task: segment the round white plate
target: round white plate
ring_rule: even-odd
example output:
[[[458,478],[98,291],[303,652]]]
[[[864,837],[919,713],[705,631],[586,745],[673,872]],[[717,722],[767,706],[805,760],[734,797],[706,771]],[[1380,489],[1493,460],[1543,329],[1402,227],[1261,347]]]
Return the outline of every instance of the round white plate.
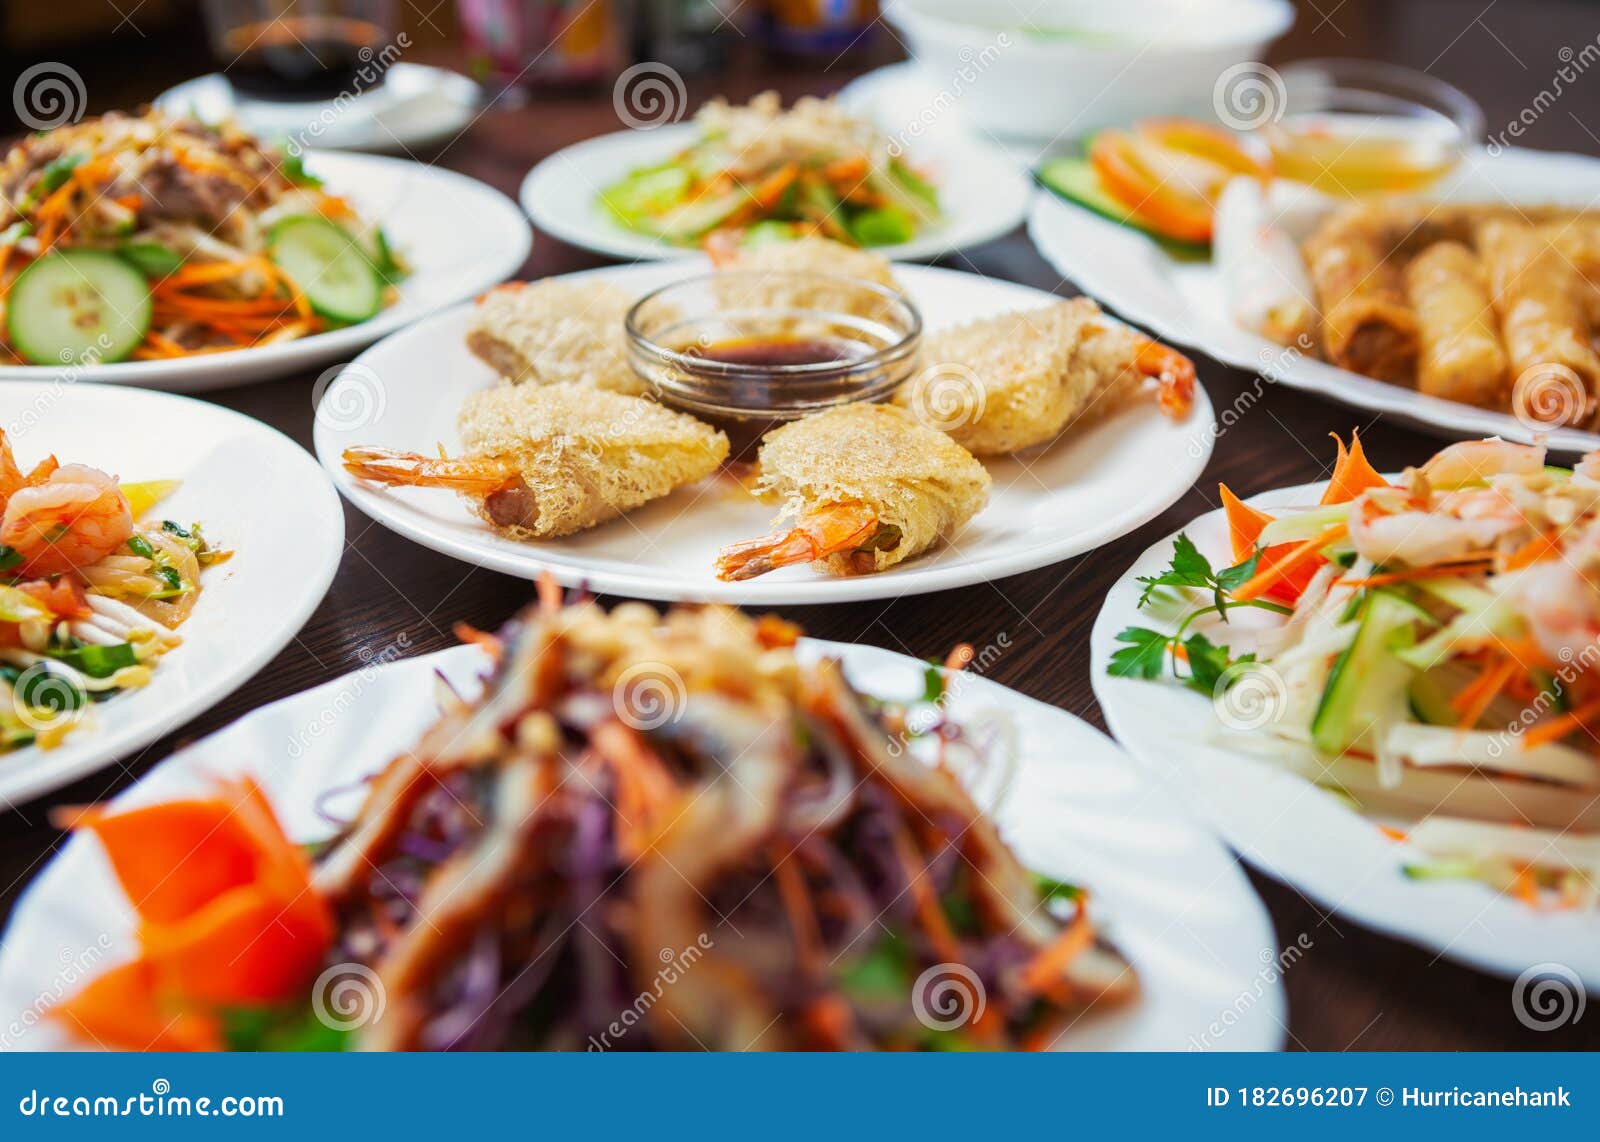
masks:
[[[506,196],[480,182],[448,170],[399,159],[340,153],[307,151],[306,168],[326,180],[329,190],[348,197],[361,213],[382,223],[391,242],[412,265],[413,272],[400,284],[398,301],[367,322],[279,344],[171,360],[129,361],[83,367],[0,366],[0,381],[52,378],[138,385],[180,392],[201,392],[273,378],[343,357],[435,311],[478,294],[516,272],[531,249],[532,234],[520,211]]]
[[[975,140],[994,148],[1027,172],[1048,156],[1078,145],[1067,137],[1054,140],[1000,138],[987,133],[960,114],[960,101],[941,94],[939,86],[929,78],[915,60],[906,60],[871,70],[848,82],[836,95],[838,102],[852,113],[873,122],[892,137],[905,140],[907,151],[914,151],[926,140],[933,144],[957,145]]]
[[[1174,503],[1203,471],[1216,433],[1211,406],[1199,387],[1191,416],[1177,424],[1160,414],[1153,401],[1140,402],[1075,430],[1038,454],[988,463],[994,482],[989,506],[964,527],[954,542],[879,574],[840,578],[800,565],[744,582],[720,582],[712,570],[721,546],[770,532],[774,512],[732,479],[715,476],[596,528],[557,540],[523,543],[497,535],[453,493],[438,490],[382,489],[363,484],[345,473],[340,455],[352,445],[375,445],[433,454],[441,443],[454,454],[457,411],[466,395],[495,383],[496,373],[466,350],[464,337],[472,309],[462,306],[386,340],[359,357],[325,393],[315,428],[316,453],[345,495],[370,517],[423,545],[478,565],[531,579],[549,569],[561,583],[645,598],[711,600],[760,605],[836,602],[920,593],[991,580],[1055,563],[1127,533]],[[1036,289],[944,269],[898,265],[895,271],[931,329],[986,315],[1039,306],[1055,299]],[[708,269],[702,258],[680,262],[588,271],[637,294]]]
[[[476,82],[459,73],[428,65],[399,62],[389,67],[381,84],[350,99],[338,101],[279,102],[238,98],[223,74],[214,73],[190,79],[157,96],[153,105],[169,114],[193,116],[211,124],[233,117],[249,130],[266,138],[293,137],[303,145],[338,150],[409,152],[443,143],[470,125],[482,102],[483,93]]]
[[[1015,777],[995,813],[1005,837],[1031,869],[1092,888],[1102,928],[1138,970],[1142,994],[1128,1009],[1085,1016],[1059,1044],[1077,1050],[1271,1050],[1282,1046],[1285,1008],[1271,923],[1235,861],[1103,735],[1063,712],[973,675],[952,690],[952,710],[962,718],[1001,713],[1020,735]],[[304,842],[326,838],[331,827],[314,811],[320,796],[364,779],[417,740],[436,711],[435,669],[470,694],[487,662],[476,648],[462,647],[358,672],[262,708],[161,763],[117,803],[148,803],[203,791],[210,776],[252,773],[261,781],[291,837]],[[100,849],[88,838],[74,838],[22,896],[0,948],[0,1013],[32,1013],[9,1046],[46,1049],[71,1046],[54,1026],[38,1018],[37,1000],[57,1000],[131,952],[131,917]],[[854,685],[880,697],[909,698],[922,693],[925,663],[878,648],[805,640],[803,656],[839,655]],[[63,985],[63,965],[81,965],[90,961]]]
[[[519,199],[536,226],[565,242],[611,256],[633,260],[678,258],[686,254],[686,248],[628,229],[610,217],[597,200],[601,190],[637,168],[666,160],[695,140],[698,129],[690,122],[648,130],[627,130],[590,139],[554,153],[532,169],[522,183]],[[910,242],[874,248],[888,258],[903,260],[925,260],[1002,237],[1024,221],[1034,189],[1030,178],[1003,153],[971,139],[950,138],[930,141],[906,140],[906,157],[928,172],[939,188],[943,222],[921,232]]]
[[[337,496],[311,457],[289,438],[249,417],[204,402],[156,393],[41,382],[0,384],[0,420],[24,469],[48,454],[100,468],[129,482],[177,478],[183,485],[153,510],[152,516],[202,524],[209,540],[236,553],[232,558],[205,571],[200,601],[180,631],[184,643],[161,659],[148,686],[93,706],[87,724],[76,727],[59,747],[47,751],[32,747],[0,755],[0,807],[16,804],[69,783],[125,757],[205,711],[252,676],[294,637],[326,593],[343,553],[343,512]]]
[[[1112,677],[1106,673],[1118,632],[1129,625],[1162,629],[1162,624],[1136,607],[1141,588],[1134,577],[1156,574],[1170,561],[1174,534],[1152,545],[1111,589],[1091,633],[1092,685],[1114,736],[1184,802],[1206,817],[1244,858],[1321,904],[1358,922],[1486,971],[1513,976],[1538,963],[1557,962],[1580,974],[1590,987],[1600,987],[1600,914],[1593,911],[1539,912],[1476,881],[1409,880],[1402,866],[1429,859],[1407,845],[1393,841],[1341,799],[1267,760],[1249,757],[1212,744],[1217,719],[1210,699],[1169,680],[1158,682]],[[1182,529],[1218,567],[1231,562],[1225,521],[1220,510],[1204,514]],[[1276,490],[1249,500],[1260,506],[1316,504],[1326,483]]]
[[[1353,406],[1394,417],[1446,438],[1497,435],[1512,439],[1530,440],[1530,429],[1511,415],[1424,395],[1404,386],[1385,383],[1307,357],[1236,326],[1228,314],[1219,272],[1210,262],[1179,262],[1149,238],[1047,192],[1039,193],[1029,217],[1029,235],[1042,254],[1059,272],[1128,320],[1169,341],[1198,349],[1222,362]],[[1584,156],[1505,148],[1497,157],[1484,150],[1474,153],[1439,192],[1441,198],[1467,202],[1569,203],[1591,208],[1600,197],[1600,161]],[[1565,428],[1546,433],[1549,447],[1562,452],[1581,452],[1600,447],[1600,434]]]

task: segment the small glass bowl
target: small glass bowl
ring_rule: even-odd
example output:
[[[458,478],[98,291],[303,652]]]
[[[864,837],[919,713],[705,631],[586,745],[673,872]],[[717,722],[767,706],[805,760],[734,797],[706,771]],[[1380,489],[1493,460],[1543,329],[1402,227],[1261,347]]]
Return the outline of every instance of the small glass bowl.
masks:
[[[920,345],[923,321],[916,307],[899,292],[871,281],[808,271],[731,271],[700,276],[659,288],[637,301],[625,319],[630,365],[664,403],[721,428],[730,437],[730,461],[753,461],[761,436],[781,424],[842,404],[885,400],[911,375]],[[736,344],[747,349],[770,343],[796,345],[804,341],[835,348],[835,359],[788,363],[717,359],[718,348]]]
[[[1423,72],[1377,61],[1353,59],[1312,59],[1287,64],[1279,74],[1281,98],[1270,121],[1261,130],[1281,174],[1335,194],[1403,193],[1419,189],[1446,175],[1483,136],[1486,124],[1480,106],[1462,90]]]

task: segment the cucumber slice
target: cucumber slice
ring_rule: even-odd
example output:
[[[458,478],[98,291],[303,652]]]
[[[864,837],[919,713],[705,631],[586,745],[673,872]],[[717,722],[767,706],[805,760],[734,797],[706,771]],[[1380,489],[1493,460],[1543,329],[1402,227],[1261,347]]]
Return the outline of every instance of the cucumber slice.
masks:
[[[24,269],[13,282],[7,313],[7,334],[18,353],[32,364],[60,366],[118,362],[128,356],[143,340],[151,323],[152,301],[147,281],[138,270],[110,251],[82,249],[47,254]]]
[[[1405,712],[1413,670],[1394,655],[1394,650],[1412,641],[1411,624],[1420,617],[1417,606],[1387,591],[1368,590],[1355,638],[1334,662],[1312,723],[1313,746],[1326,755],[1338,756],[1375,732],[1379,733]]]
[[[274,262],[296,283],[316,312],[329,319],[350,324],[368,320],[381,309],[383,285],[368,256],[356,239],[340,226],[318,215],[295,215],[280,220],[268,233],[268,250]]]
[[[1141,223],[1127,208],[1104,189],[1097,174],[1088,158],[1065,156],[1048,161],[1036,173],[1036,177],[1044,186],[1077,205],[1149,236],[1179,260],[1209,260],[1210,247],[1204,244],[1179,241],[1157,233]]]

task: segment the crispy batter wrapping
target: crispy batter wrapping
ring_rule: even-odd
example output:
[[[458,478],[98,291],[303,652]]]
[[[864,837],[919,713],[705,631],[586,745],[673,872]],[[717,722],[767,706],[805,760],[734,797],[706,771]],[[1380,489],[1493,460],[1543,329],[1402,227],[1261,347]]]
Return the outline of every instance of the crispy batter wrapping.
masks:
[[[1405,277],[1408,298],[1417,316],[1420,344],[1417,369],[1417,389],[1430,395],[1481,405],[1503,404],[1508,384],[1506,354],[1502,346],[1483,268],[1470,249],[1456,242],[1439,242],[1421,252],[1407,265]]]
[[[598,281],[563,281],[553,279],[530,283],[512,282],[490,291],[480,300],[467,335],[468,348],[512,382],[572,383],[632,394],[643,392],[646,386],[628,364],[623,320],[634,299],[613,285]]]

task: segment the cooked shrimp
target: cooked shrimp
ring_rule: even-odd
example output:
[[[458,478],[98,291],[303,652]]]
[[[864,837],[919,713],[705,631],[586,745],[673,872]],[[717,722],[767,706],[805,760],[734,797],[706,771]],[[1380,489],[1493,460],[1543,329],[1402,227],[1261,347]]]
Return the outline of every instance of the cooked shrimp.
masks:
[[[725,580],[743,580],[759,576],[782,567],[825,559],[835,554],[849,552],[854,556],[851,562],[862,564],[855,569],[864,573],[874,570],[872,552],[882,545],[893,546],[896,529],[882,527],[875,512],[860,502],[830,504],[802,516],[794,528],[723,547],[717,559],[717,576]]]
[[[1186,417],[1192,406],[1197,377],[1195,367],[1190,359],[1167,346],[1153,340],[1141,337],[1134,358],[1134,366],[1142,375],[1156,380],[1158,407],[1170,418],[1180,420]]]
[[[117,550],[134,533],[130,507],[114,476],[78,463],[55,468],[35,484],[33,477],[8,498],[0,525],[0,541],[23,556],[23,569],[27,574],[44,575],[68,572],[95,562]]]
[[[533,527],[538,514],[538,507],[514,462],[508,458],[492,456],[436,457],[376,447],[350,447],[343,454],[346,470],[358,477],[391,486],[431,487],[451,490],[482,500],[483,510],[491,522],[500,527]]]
[[[1542,445],[1522,445],[1495,438],[1463,442],[1450,445],[1435,454],[1419,471],[1434,489],[1447,489],[1485,482],[1489,477],[1499,475],[1528,475],[1539,471],[1544,465],[1546,450]]]

